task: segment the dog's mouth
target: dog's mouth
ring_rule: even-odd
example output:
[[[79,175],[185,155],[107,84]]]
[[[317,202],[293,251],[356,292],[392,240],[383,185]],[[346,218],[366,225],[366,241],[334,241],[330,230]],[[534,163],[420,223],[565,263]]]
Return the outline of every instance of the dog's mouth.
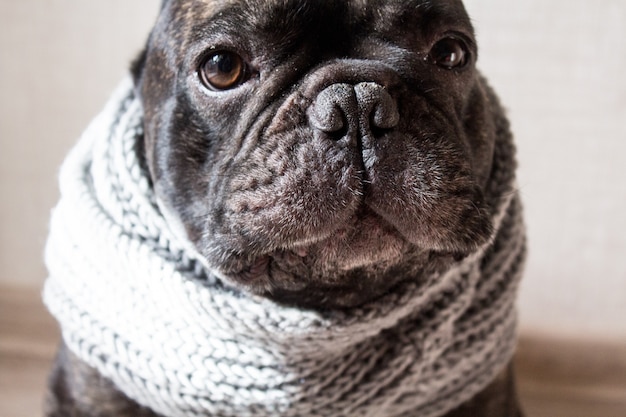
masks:
[[[393,230],[381,219],[372,217],[361,218],[359,223],[338,229],[328,237],[318,241],[275,250],[265,255],[259,256],[240,274],[245,278],[251,279],[264,273],[264,270],[272,259],[279,260],[286,265],[292,262],[302,262],[313,264],[319,268],[327,269],[331,268],[340,271],[345,271],[393,261],[399,259],[409,246],[400,235]]]
[[[284,248],[278,248],[258,256],[233,268],[219,270],[220,274],[227,280],[258,294],[289,304],[318,307],[353,307],[375,298],[400,282],[409,279],[418,279],[426,269],[454,260],[450,253],[438,253],[420,248],[409,242],[391,225],[371,210],[363,208],[345,225],[337,229],[329,236],[315,241]]]

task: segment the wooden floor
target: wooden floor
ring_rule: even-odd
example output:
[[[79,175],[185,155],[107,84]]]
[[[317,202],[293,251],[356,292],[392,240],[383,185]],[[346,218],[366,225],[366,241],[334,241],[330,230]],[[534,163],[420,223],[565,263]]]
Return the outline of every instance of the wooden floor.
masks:
[[[57,326],[40,301],[39,291],[0,287],[0,417],[37,417],[41,415],[42,401],[46,378],[50,363],[54,355],[58,338]]]
[[[544,337],[523,336],[518,351],[517,362],[519,391],[528,417],[626,417],[626,346],[554,340]],[[0,417],[37,417],[41,415],[41,407],[46,377],[58,340],[58,332],[55,323],[41,304],[38,290],[29,290],[0,287]]]

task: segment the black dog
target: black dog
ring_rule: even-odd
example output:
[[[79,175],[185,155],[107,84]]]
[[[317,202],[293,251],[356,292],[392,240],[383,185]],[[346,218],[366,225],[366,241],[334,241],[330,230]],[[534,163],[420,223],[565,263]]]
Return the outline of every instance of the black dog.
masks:
[[[492,174],[494,146],[503,117],[497,100],[475,68],[477,53],[473,30],[460,0],[386,2],[375,0],[325,1],[291,0],[166,0],[147,46],[132,68],[137,92],[143,105],[145,137],[142,152],[159,204],[223,280],[280,303],[305,308],[352,308],[377,298],[399,284],[464,258],[486,244],[493,235],[492,199],[485,191]],[[53,377],[47,416],[157,416],[136,404],[66,349],[62,349]],[[482,393],[447,416],[520,416],[510,368]]]

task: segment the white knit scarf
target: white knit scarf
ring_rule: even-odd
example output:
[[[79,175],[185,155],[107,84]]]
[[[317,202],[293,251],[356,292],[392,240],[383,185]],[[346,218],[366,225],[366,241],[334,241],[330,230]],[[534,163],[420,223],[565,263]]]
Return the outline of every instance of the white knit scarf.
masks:
[[[61,325],[65,342],[75,354],[110,380],[130,398],[164,416],[207,416],[242,417],[313,416],[426,417],[442,415],[480,392],[511,359],[515,342],[515,318],[514,299],[524,255],[524,239],[517,197],[499,199],[494,222],[498,230],[491,244],[439,276],[432,276],[428,285],[408,284],[363,307],[348,310],[316,311],[284,307],[266,299],[243,294],[220,283],[189,243],[175,234],[158,209],[148,176],[140,166],[137,151],[142,132],[142,109],[129,80],[125,81],[71,152],[60,171],[61,199],[53,214],[45,258],[50,272],[44,293],[45,303]],[[512,191],[512,175],[503,174],[500,189]]]

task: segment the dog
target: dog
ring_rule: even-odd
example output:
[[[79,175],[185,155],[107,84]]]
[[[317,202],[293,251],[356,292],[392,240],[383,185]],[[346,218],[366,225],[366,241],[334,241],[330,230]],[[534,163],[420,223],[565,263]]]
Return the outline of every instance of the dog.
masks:
[[[408,281],[416,281],[430,271],[443,271],[493,243],[496,230],[494,205],[504,197],[492,188],[497,141],[510,133],[498,100],[476,68],[477,48],[472,26],[461,0],[389,2],[374,0],[321,1],[299,0],[165,0],[146,47],[132,66],[132,79],[143,110],[143,134],[138,153],[160,210],[174,231],[188,241],[219,279],[243,293],[297,309],[350,311],[388,294]],[[46,408],[47,417],[98,416],[169,417],[139,403],[64,345],[52,373]],[[512,365],[508,365],[474,397],[444,412],[446,417],[487,417],[522,416],[516,395]]]

